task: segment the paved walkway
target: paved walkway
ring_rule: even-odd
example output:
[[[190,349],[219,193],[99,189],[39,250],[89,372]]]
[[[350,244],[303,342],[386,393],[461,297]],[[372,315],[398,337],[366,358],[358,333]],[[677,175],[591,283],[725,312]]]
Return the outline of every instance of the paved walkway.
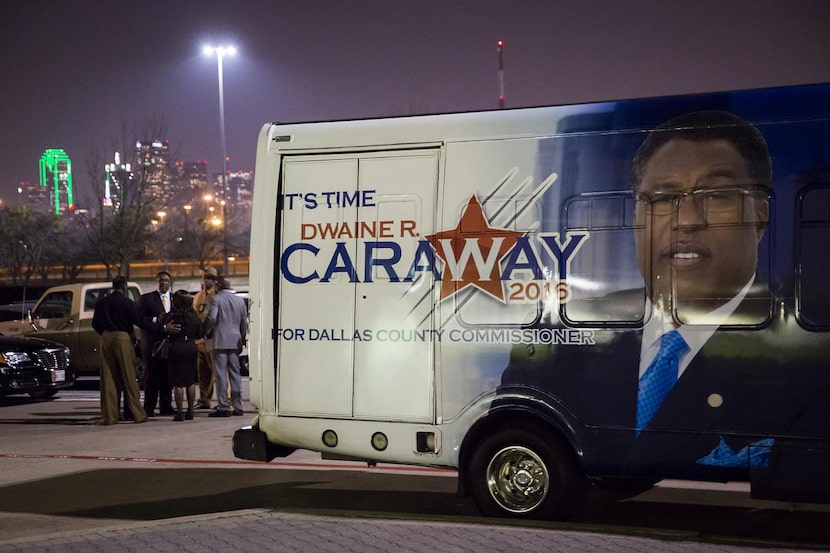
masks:
[[[255,510],[208,515],[148,523],[141,523],[92,531],[66,532],[48,537],[26,538],[0,542],[0,552],[115,553],[242,551],[364,553],[374,552],[403,553],[411,552],[496,553],[515,552],[574,553],[589,552],[674,553],[805,552],[801,549],[737,546],[683,540],[682,533],[666,533],[663,540],[636,536],[603,533],[428,521],[407,521],[370,518],[349,518]]]
[[[427,552],[432,553],[605,552],[716,553],[814,551],[822,549],[798,549],[796,537],[781,546],[701,542],[701,531],[636,529],[618,516],[603,524],[510,525],[496,519],[482,522],[458,521],[468,511],[456,504],[454,479],[437,476],[413,483],[421,478],[408,473],[391,477],[392,469],[367,471],[363,463],[325,462],[305,451],[265,465],[236,460],[229,449],[233,430],[246,423],[248,418],[210,419],[203,411],[188,423],[173,423],[168,416],[142,425],[123,423],[106,428],[88,424],[98,414],[96,395],[81,401],[74,392],[74,400],[42,402],[9,402],[0,412],[0,552],[212,553],[217,552]],[[750,525],[744,535],[763,535],[751,525],[786,524],[779,508],[753,501],[750,508],[767,508],[770,515],[757,519],[745,505],[731,519]],[[799,518],[815,532],[830,531],[823,512],[808,511]],[[140,520],[139,510],[163,509],[166,519]],[[725,515],[713,502],[721,497],[708,495],[702,505],[709,505],[711,516]],[[346,516],[334,517],[329,509],[338,509],[346,500],[354,503]],[[197,505],[205,500],[229,503],[230,511]],[[637,516],[649,518],[663,511],[640,509]],[[203,488],[207,476],[215,477],[208,495]],[[264,485],[272,490],[258,495],[250,493]],[[670,505],[664,509],[689,517],[690,510],[671,511]],[[298,480],[295,470],[308,471]],[[797,528],[788,537],[800,535]]]

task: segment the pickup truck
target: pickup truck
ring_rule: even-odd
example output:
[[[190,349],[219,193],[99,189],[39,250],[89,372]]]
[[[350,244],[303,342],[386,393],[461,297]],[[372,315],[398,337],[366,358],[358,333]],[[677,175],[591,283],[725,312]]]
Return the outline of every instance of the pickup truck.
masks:
[[[96,282],[94,283],[79,283],[56,286],[47,289],[38,300],[27,318],[13,321],[0,322],[0,335],[13,336],[23,335],[47,339],[64,344],[69,347],[71,354],[71,368],[78,376],[97,376],[99,372],[99,336],[93,329],[91,325],[94,310],[98,300],[112,292],[112,284],[108,282]],[[128,296],[137,303],[142,292],[139,285],[131,281],[128,285]]]

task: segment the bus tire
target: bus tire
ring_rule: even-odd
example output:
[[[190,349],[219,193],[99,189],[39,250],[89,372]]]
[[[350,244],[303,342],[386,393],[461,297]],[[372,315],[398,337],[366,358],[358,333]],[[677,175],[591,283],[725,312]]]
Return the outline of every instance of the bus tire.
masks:
[[[559,439],[548,432],[520,429],[501,428],[483,440],[472,454],[467,473],[469,489],[481,513],[487,516],[536,519],[564,518],[578,508],[577,503],[579,492],[585,479],[571,450]]]

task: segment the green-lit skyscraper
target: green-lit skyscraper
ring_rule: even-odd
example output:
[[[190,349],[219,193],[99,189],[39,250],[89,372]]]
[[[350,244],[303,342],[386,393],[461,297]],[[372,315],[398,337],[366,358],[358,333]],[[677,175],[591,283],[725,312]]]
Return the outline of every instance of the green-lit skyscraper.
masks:
[[[61,149],[47,149],[40,159],[39,165],[40,171],[40,178],[39,182],[41,187],[47,187],[49,191],[50,207],[57,214],[62,214],[74,210],[73,191],[71,161],[65,151]]]

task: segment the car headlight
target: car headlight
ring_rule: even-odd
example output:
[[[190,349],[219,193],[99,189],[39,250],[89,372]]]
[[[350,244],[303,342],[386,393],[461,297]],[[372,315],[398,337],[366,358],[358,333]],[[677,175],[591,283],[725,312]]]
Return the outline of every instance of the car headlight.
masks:
[[[21,352],[10,351],[6,352],[0,352],[0,362],[10,365],[15,365],[19,363],[30,361],[30,356],[25,352]]]

